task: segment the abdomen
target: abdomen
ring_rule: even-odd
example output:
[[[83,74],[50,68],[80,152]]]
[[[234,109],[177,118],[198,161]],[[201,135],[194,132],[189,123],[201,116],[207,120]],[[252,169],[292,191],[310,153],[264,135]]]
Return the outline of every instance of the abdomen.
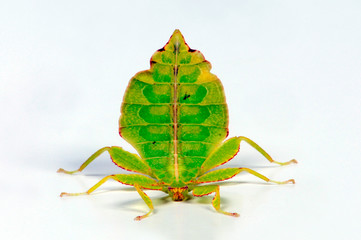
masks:
[[[199,51],[191,50],[185,43],[177,49],[171,46],[173,37],[178,37],[175,32],[165,47],[154,54],[151,61],[151,69],[136,74],[131,80],[126,91],[121,109],[121,115],[119,123],[121,136],[134,147],[142,158],[148,163],[157,179],[169,185],[177,180],[185,183],[191,181],[196,175],[201,165],[212,150],[226,138],[228,131],[228,113],[222,84],[216,76],[210,73],[211,66]]]

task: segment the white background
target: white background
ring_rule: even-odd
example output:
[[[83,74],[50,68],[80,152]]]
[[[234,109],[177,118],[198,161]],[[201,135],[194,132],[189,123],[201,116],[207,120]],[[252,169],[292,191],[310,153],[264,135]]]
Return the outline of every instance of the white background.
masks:
[[[360,237],[361,103],[361,4],[359,0],[327,1],[314,0],[292,1],[210,1],[38,1],[2,1],[0,5],[0,154],[0,233],[1,239],[278,239],[356,239]],[[275,180],[296,179],[296,185],[279,186],[267,184],[245,172],[221,187],[222,206],[226,210],[239,212],[242,216],[234,218],[217,214],[210,205],[211,196],[180,203],[164,200],[161,192],[147,192],[154,202],[156,210],[152,216],[140,222],[133,221],[133,217],[147,212],[147,207],[132,188],[110,181],[99,189],[99,193],[89,196],[59,198],[60,191],[83,192],[104,176],[121,171],[104,154],[79,175],[71,176],[55,173],[59,167],[71,170],[76,169],[90,155],[102,146],[119,145],[129,150],[134,151],[117,133],[117,124],[122,97],[129,80],[137,71],[148,69],[150,56],[165,44],[176,27],[180,29],[191,48],[200,50],[213,65],[212,71],[223,81],[230,112],[230,136],[244,135],[259,143],[277,160],[284,161],[295,158],[299,161],[298,165],[279,167],[268,163],[260,154],[245,144],[230,166],[248,166]]]

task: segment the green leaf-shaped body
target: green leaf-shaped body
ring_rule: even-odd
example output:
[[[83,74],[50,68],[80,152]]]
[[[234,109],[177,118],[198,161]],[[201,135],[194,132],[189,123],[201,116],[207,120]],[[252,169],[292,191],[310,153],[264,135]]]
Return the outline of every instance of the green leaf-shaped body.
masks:
[[[228,133],[228,112],[223,87],[220,81],[214,74],[210,73],[211,65],[200,52],[189,48],[179,30],[175,30],[167,44],[162,48],[155,52],[151,59],[151,69],[137,73],[131,80],[124,96],[119,123],[119,131],[121,136],[131,144],[150,167],[154,177],[164,184],[173,186],[186,184],[196,178],[202,164],[213,149],[219,145],[226,137]]]

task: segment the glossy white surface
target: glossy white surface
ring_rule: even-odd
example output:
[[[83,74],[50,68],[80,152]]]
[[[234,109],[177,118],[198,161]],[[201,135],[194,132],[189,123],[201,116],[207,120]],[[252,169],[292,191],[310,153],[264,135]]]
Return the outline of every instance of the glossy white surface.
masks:
[[[3,239],[268,239],[312,240],[317,239],[358,239],[360,222],[361,116],[361,30],[361,3],[357,1],[307,1],[207,1],[90,1],[9,1],[0,4],[0,106],[2,113],[0,120],[0,190],[0,232]],[[120,145],[133,152],[131,147],[117,135],[117,123],[122,96],[130,78],[137,72],[148,68],[151,55],[165,44],[175,28],[179,28],[191,48],[200,50],[213,65],[213,71],[224,83],[230,114],[230,136],[245,135],[260,144],[277,160],[284,161],[295,158],[299,161],[298,165],[279,167],[269,164],[259,153],[243,143],[240,152],[230,165],[251,167],[274,180],[296,179],[296,185],[278,186],[266,184],[251,175],[241,174],[221,187],[222,206],[225,210],[236,211],[242,215],[238,219],[215,213],[210,204],[211,196],[182,203],[163,201],[161,192],[147,192],[154,202],[156,213],[141,222],[132,221],[134,217],[143,213],[148,209],[134,190],[115,182],[109,182],[100,189],[98,194],[71,198],[58,198],[61,191],[76,192],[85,191],[104,176],[120,172],[105,154],[86,169],[82,175],[70,176],[55,173],[58,168],[75,169],[92,153],[105,145]]]

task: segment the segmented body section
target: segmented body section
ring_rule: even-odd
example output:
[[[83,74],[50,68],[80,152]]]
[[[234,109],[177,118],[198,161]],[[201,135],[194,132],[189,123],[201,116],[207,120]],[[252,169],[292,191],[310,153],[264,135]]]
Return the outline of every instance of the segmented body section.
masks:
[[[200,52],[189,48],[180,32],[176,30],[166,45],[154,53],[151,59],[151,69],[137,73],[130,81],[124,97],[121,109],[121,116],[119,122],[119,132],[124,139],[134,146],[142,158],[148,163],[154,175],[162,182],[166,184],[180,184],[189,182],[195,177],[199,170],[201,165],[212,150],[226,138],[228,131],[228,112],[223,89],[221,82],[214,74],[210,73],[211,65]]]

